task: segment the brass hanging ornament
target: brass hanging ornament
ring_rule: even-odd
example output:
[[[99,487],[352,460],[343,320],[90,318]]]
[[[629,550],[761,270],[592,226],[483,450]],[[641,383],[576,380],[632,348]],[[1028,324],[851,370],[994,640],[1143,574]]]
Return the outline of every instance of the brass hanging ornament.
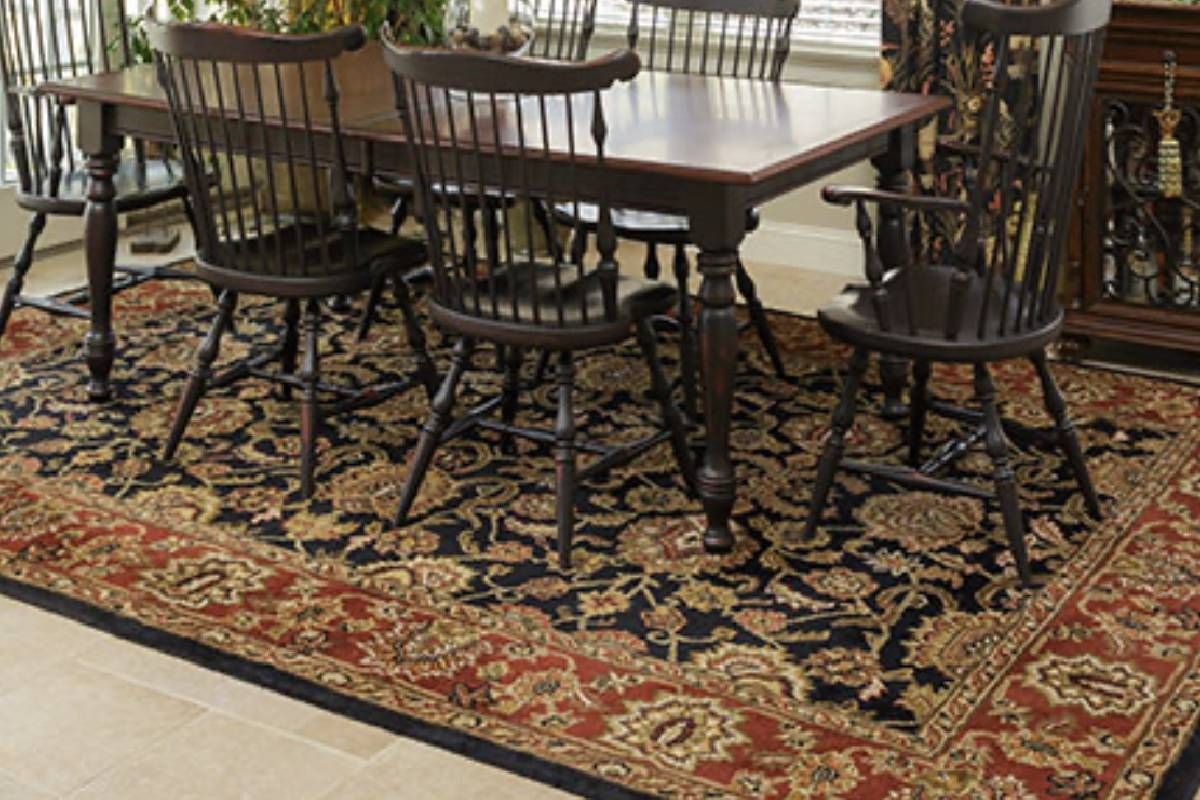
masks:
[[[1174,104],[1177,59],[1173,51],[1164,51],[1164,106],[1153,113],[1159,124],[1158,160],[1158,182],[1161,196],[1165,198],[1180,198],[1183,194],[1183,174],[1182,151],[1176,132],[1181,120],[1181,111]]]

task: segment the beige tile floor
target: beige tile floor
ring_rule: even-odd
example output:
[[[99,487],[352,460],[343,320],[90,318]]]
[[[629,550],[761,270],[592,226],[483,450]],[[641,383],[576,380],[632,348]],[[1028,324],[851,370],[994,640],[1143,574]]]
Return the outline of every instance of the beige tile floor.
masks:
[[[40,800],[54,797],[86,800],[382,800],[386,798],[475,798],[491,800],[541,800],[569,795],[503,771],[325,711],[119,639],[33,607],[0,597],[0,800]],[[842,277],[763,265],[753,268],[764,295],[773,306],[808,312],[845,283]],[[55,292],[81,285],[85,278],[80,251],[52,254],[36,262],[27,285],[32,292]],[[624,263],[640,263],[641,251],[625,254]]]

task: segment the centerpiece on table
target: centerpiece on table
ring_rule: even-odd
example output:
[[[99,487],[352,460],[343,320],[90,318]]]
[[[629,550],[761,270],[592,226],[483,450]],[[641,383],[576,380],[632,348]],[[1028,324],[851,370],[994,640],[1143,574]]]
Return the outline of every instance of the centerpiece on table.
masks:
[[[445,41],[447,46],[457,49],[467,48],[500,54],[521,55],[530,48],[535,34],[534,11],[529,0],[447,0],[444,19]]]

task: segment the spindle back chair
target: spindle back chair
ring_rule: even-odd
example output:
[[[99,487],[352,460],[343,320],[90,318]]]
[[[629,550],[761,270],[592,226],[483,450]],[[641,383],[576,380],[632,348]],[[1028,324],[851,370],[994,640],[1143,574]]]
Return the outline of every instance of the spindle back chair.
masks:
[[[615,259],[616,242],[608,202],[578,180],[583,170],[604,173],[607,131],[602,92],[616,81],[633,79],[640,67],[637,56],[625,50],[583,64],[530,61],[463,52],[405,50],[387,44],[384,55],[394,74],[397,106],[411,150],[418,206],[430,241],[434,278],[429,314],[448,333],[461,337],[422,434],[402,494],[398,520],[404,522],[435,448],[449,422],[457,384],[478,338],[506,348],[519,361],[521,349],[537,348],[558,353],[559,416],[554,434],[540,435],[512,426],[517,389],[514,369],[505,385],[503,432],[553,440],[557,446],[559,556],[569,565],[576,477],[572,352],[616,344],[636,333],[648,361],[652,379],[684,476],[690,481],[692,470],[684,429],[656,355],[648,318],[676,302],[673,287],[620,274]],[[599,213],[598,256],[593,265],[584,253],[569,261],[557,247],[543,256],[532,246],[533,222],[518,210],[536,204],[577,206],[584,202],[595,203]],[[454,220],[472,193],[480,205],[489,192],[515,200],[498,205],[498,243],[485,261],[479,261]],[[661,436],[631,447],[601,451],[604,468],[632,457]],[[571,164],[570,171],[545,169],[551,161]],[[513,243],[516,229],[526,234],[522,248]]]
[[[990,47],[995,59],[977,121],[963,120],[962,131],[977,131],[978,142],[966,142],[970,180],[964,198],[915,197],[841,187],[826,187],[825,199],[840,205],[853,205],[865,255],[866,287],[850,291],[819,313],[821,323],[832,336],[857,347],[819,471],[808,529],[816,525],[841,453],[843,436],[853,416],[854,397],[870,350],[908,357],[916,362],[910,433],[910,469],[883,471],[885,475],[923,487],[963,491],[965,486],[932,477],[932,469],[918,469],[920,441],[928,406],[927,387],[930,361],[973,363],[977,398],[982,407],[982,435],[994,463],[994,477],[1010,544],[1023,581],[1030,575],[1016,490],[988,363],[1018,357],[1031,359],[1039,374],[1058,435],[1091,511],[1099,515],[1099,504],[1064,404],[1046,364],[1044,349],[1060,335],[1063,317],[1058,290],[1089,102],[1096,76],[1111,0],[1056,0],[1032,7],[1005,6],[992,0],[966,0],[963,11],[964,34],[978,39],[979,53]],[[946,264],[914,263],[886,273],[874,244],[868,203],[887,202],[915,210],[961,213],[962,231]]]
[[[231,321],[238,293],[259,294],[287,301],[285,340],[276,354],[282,361],[282,375],[249,368],[239,373],[274,378],[301,389],[301,493],[307,497],[312,491],[317,416],[319,299],[365,290],[381,274],[398,274],[425,261],[424,246],[361,227],[341,135],[335,62],[340,55],[363,46],[365,37],[358,25],[311,36],[278,35],[214,24],[148,24],[159,82],[165,93],[186,180],[195,202],[196,269],[199,276],[221,291],[218,314],[184,392],[164,454],[171,458],[198,400],[209,384],[224,382],[210,374],[222,333]],[[430,391],[437,381],[407,296],[402,304],[421,379]],[[294,376],[301,300],[305,302],[303,326],[306,334],[304,361],[299,374]]]
[[[633,0],[627,34],[628,46],[641,54],[645,69],[711,76],[736,77],[776,81],[780,79],[790,51],[792,29],[800,0]]]
[[[535,35],[526,57],[557,61],[581,61],[585,59],[595,29],[597,0],[534,0]],[[392,231],[398,233],[410,213],[413,187],[408,177],[375,175],[373,184],[375,191],[392,200]],[[486,198],[486,205],[478,206],[476,197],[461,197],[468,205],[462,209],[461,225],[471,241],[470,247],[479,239],[476,217],[486,215],[484,235],[490,237],[501,235],[495,223],[495,206],[507,201],[499,195]],[[358,330],[358,339],[365,339],[374,321],[383,290],[382,283],[372,287]],[[529,209],[550,246],[556,244],[552,222],[544,206],[536,205]],[[485,239],[485,244],[490,251],[496,247],[495,241]],[[422,274],[413,277],[426,277]]]
[[[124,9],[108,6],[100,0],[0,0],[0,76],[3,86],[10,152],[17,179],[17,206],[32,213],[26,239],[15,260],[13,273],[0,300],[0,336],[15,307],[26,305],[57,313],[86,318],[87,311],[58,299],[27,296],[20,294],[48,215],[81,216],[85,209],[88,178],[83,157],[77,145],[75,108],[56,97],[38,92],[41,83],[118,70],[134,61]],[[186,192],[178,165],[167,161],[146,161],[141,142],[135,142],[134,155],[118,163],[114,177],[116,190],[115,205],[118,213],[138,210],[171,200],[185,199]],[[132,276],[121,288],[151,277],[186,277],[167,268],[119,268]]]
[[[628,47],[637,51],[647,69],[715,77],[725,77],[779,82],[790,51],[792,31],[800,0],[635,0],[631,5],[627,34]],[[673,247],[673,272],[680,291],[677,325],[680,332],[680,362],[685,411],[693,418],[697,417],[698,391],[694,319],[687,289],[690,264],[685,247],[692,242],[688,220],[679,216],[619,208],[613,212],[618,236],[646,244],[645,275],[656,280],[661,270],[657,249],[661,245]],[[784,364],[755,284],[740,260],[736,272],[736,286],[746,303],[752,324],[778,376],[784,375]],[[560,208],[557,216],[561,223],[594,231],[595,214],[586,206],[582,218]],[[748,208],[746,222],[747,232],[758,228],[758,211]]]

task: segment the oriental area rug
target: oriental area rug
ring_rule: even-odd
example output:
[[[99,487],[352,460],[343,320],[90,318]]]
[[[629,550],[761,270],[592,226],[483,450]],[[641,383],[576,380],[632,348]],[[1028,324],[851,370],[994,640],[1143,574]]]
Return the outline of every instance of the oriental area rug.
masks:
[[[994,503],[913,492],[843,472],[816,539],[798,543],[817,457],[846,358],[809,319],[772,317],[791,375],[776,379],[753,338],[744,339],[733,431],[738,471],[737,546],[726,556],[704,554],[700,503],[688,494],[665,444],[579,490],[573,570],[560,570],[554,551],[553,457],[539,444],[503,456],[492,433],[478,431],[443,446],[406,528],[392,525],[407,458],[428,407],[419,389],[328,421],[319,443],[316,495],[298,499],[298,409],[254,381],[214,392],[201,404],[174,462],[158,458],[183,378],[213,312],[207,288],[178,282],[139,287],[118,297],[118,395],[103,407],[86,402],[81,323],[20,311],[0,348],[0,591],[198,663],[590,797],[1074,798],[1191,797],[1200,778],[1200,752],[1193,735],[1200,713],[1200,391],[1174,383],[1055,365],[1107,509],[1103,522],[1090,521],[1064,462],[1055,452],[1020,448],[1014,457],[1038,588],[1021,590]],[[644,364],[633,347],[593,354],[578,364],[580,433],[607,442],[644,436],[657,423]],[[378,324],[366,344],[355,344],[353,317],[327,319],[323,369],[328,379],[362,385],[394,377],[411,367],[400,324]],[[874,378],[849,444],[853,455],[896,459],[903,450],[904,424],[881,420]],[[1034,370],[1016,361],[996,369],[1007,416],[1029,425],[1047,425]],[[272,342],[279,332],[279,307],[245,298],[223,360]],[[555,389],[549,381],[524,393],[520,421],[552,425]],[[493,395],[501,383],[485,350],[467,381],[463,407]],[[932,383],[943,400],[968,401],[969,373],[939,367]],[[987,484],[990,463],[973,451],[957,465],[965,478]],[[956,434],[957,423],[933,419],[929,441]],[[447,344],[433,336],[443,366]]]

